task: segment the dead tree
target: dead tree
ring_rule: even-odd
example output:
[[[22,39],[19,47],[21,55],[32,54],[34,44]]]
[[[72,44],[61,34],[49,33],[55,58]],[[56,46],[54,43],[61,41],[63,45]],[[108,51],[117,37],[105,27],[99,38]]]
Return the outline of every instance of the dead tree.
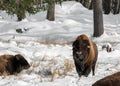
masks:
[[[94,37],[98,37],[102,35],[104,31],[103,24],[103,20],[102,7],[102,0],[93,0],[93,5],[94,19],[94,31],[93,35]]]

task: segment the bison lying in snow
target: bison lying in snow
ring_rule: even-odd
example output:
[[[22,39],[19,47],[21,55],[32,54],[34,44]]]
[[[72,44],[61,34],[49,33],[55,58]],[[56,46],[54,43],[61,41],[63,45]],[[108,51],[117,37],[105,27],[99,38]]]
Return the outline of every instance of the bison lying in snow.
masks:
[[[120,86],[120,72],[118,72],[114,74],[103,78],[104,79],[101,79],[95,82],[92,86]]]
[[[3,74],[8,75],[18,73],[24,69],[27,69],[31,66],[29,64],[23,56],[19,54],[15,55],[1,55],[0,58],[0,75],[5,75]]]
[[[87,77],[91,71],[91,68],[94,76],[95,73],[94,72],[97,59],[98,53],[97,47],[95,43],[90,40],[86,35],[83,34],[77,37],[77,38],[73,43],[73,57],[76,68],[77,74],[78,72],[78,74],[80,78],[82,74],[83,75]]]

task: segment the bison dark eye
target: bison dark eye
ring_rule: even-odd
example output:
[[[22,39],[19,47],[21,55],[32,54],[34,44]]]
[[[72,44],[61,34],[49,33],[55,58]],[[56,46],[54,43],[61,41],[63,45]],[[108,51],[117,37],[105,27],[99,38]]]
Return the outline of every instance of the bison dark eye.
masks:
[[[84,40],[83,43],[84,46],[88,46],[89,44],[87,40]]]

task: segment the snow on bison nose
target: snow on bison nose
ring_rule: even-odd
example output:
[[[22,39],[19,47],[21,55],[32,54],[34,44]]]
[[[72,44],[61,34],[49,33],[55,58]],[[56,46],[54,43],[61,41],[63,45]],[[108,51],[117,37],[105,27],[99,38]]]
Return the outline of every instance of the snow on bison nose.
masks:
[[[18,54],[16,55],[1,55],[0,58],[0,75],[5,75],[3,74],[8,75],[9,75],[21,72],[23,69],[27,69],[31,66],[30,65],[27,61],[22,55]]]

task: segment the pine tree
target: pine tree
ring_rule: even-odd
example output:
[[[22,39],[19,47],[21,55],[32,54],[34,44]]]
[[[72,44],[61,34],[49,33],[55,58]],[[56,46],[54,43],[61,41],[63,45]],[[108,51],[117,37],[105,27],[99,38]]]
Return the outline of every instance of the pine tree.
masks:
[[[0,0],[0,10],[4,10],[10,15],[14,15],[14,13],[17,17],[19,22],[20,21],[26,17],[26,13],[32,14],[36,14],[38,12],[42,10],[48,10],[49,11],[51,9],[55,9],[53,8],[48,8],[51,7],[49,3],[51,0]],[[57,3],[61,3],[62,0],[54,0],[56,4]]]

